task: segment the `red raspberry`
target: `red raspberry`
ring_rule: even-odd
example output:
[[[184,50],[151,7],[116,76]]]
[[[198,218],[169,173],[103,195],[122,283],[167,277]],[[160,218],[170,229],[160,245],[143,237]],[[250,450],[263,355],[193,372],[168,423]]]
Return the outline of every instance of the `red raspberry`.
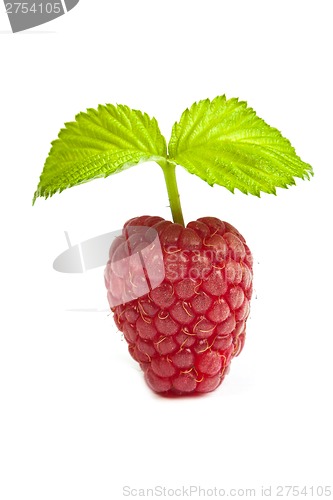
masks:
[[[125,224],[122,235],[111,245],[110,256],[105,272],[105,280],[110,305],[116,324],[128,343],[129,351],[144,371],[147,383],[155,392],[181,394],[209,392],[218,387],[228,371],[231,360],[241,352],[245,341],[246,321],[249,314],[249,303],[252,293],[252,255],[244,239],[234,227],[213,217],[204,217],[190,223],[185,227],[158,217],[143,216],[129,221]]]

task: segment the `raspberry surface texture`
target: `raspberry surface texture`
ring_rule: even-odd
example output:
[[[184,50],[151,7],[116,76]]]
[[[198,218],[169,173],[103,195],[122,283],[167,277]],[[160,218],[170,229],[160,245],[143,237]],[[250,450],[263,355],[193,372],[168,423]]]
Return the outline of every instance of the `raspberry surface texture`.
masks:
[[[240,353],[244,345],[252,291],[253,262],[251,253],[243,237],[233,226],[214,217],[203,217],[184,226],[157,217],[143,216],[130,220],[125,224],[121,235],[112,244],[105,272],[105,282],[108,293],[108,299],[117,326],[127,341],[130,354],[141,365],[147,383],[154,392],[179,395],[210,392],[220,385],[229,369],[231,360]]]

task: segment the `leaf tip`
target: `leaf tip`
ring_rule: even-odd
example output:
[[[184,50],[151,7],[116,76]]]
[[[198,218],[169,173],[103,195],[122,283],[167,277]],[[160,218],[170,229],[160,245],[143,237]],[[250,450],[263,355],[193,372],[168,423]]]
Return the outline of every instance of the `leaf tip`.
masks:
[[[311,165],[309,164],[307,164],[307,167],[305,172],[305,176],[309,181],[311,176],[312,178],[314,175],[314,171]]]

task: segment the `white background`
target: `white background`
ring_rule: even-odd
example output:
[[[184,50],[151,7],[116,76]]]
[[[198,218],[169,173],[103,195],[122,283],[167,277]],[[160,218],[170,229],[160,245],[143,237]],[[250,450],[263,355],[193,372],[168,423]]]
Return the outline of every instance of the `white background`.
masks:
[[[193,485],[210,488],[256,488],[259,498],[262,485],[332,485],[332,466],[332,265],[331,261],[332,199],[332,11],[330,1],[147,1],[82,0],[75,9],[49,24],[13,36],[3,9],[0,15],[1,85],[1,202],[0,427],[0,499],[77,500],[122,498],[122,488],[175,487]],[[221,187],[210,187],[178,168],[179,187],[186,221],[212,214],[235,225],[244,235],[255,257],[255,290],[245,349],[233,362],[230,373],[219,390],[200,398],[164,399],[148,390],[108,311],[101,269],[82,275],[57,274],[52,268],[53,259],[67,247],[63,231],[68,230],[73,243],[121,227],[129,217],[146,214],[170,217],[162,173],[157,165],[147,163],[105,180],[98,180],[30,205],[50,144],[65,121],[72,120],[77,112],[106,102],[127,104],[155,116],[168,139],[173,123],[193,101],[222,94],[246,100],[263,118],[289,138],[301,157],[313,165],[316,174],[310,182],[297,181],[297,186],[259,199],[238,193],[233,196]]]

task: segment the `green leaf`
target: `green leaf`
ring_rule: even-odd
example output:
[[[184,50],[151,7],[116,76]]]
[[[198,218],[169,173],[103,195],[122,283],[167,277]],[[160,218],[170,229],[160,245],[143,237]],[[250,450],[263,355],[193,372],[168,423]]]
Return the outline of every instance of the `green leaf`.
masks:
[[[60,131],[58,138],[54,141],[40,177],[40,181],[34,196],[33,204],[38,196],[48,197],[67,188],[83,183],[95,178],[108,176],[145,161],[159,161],[166,158],[166,142],[160,131],[156,120],[137,110],[133,110],[125,105],[101,105],[97,109],[88,109],[86,113],[80,113],[75,118],[75,122],[66,123],[64,128]]]
[[[171,138],[169,144],[169,160],[186,168],[190,173],[195,174],[211,185],[218,184],[224,186],[232,192],[237,188],[244,193],[260,196],[260,192],[276,193],[276,187],[286,188],[295,183],[294,177],[307,178],[313,174],[311,166],[301,160],[288,140],[282,136],[278,130],[268,125],[265,121],[258,117],[253,109],[248,107],[246,102],[242,102],[235,98],[227,100],[225,96],[219,96],[211,101],[207,99],[194,104],[182,114],[180,121],[173,126]]]

